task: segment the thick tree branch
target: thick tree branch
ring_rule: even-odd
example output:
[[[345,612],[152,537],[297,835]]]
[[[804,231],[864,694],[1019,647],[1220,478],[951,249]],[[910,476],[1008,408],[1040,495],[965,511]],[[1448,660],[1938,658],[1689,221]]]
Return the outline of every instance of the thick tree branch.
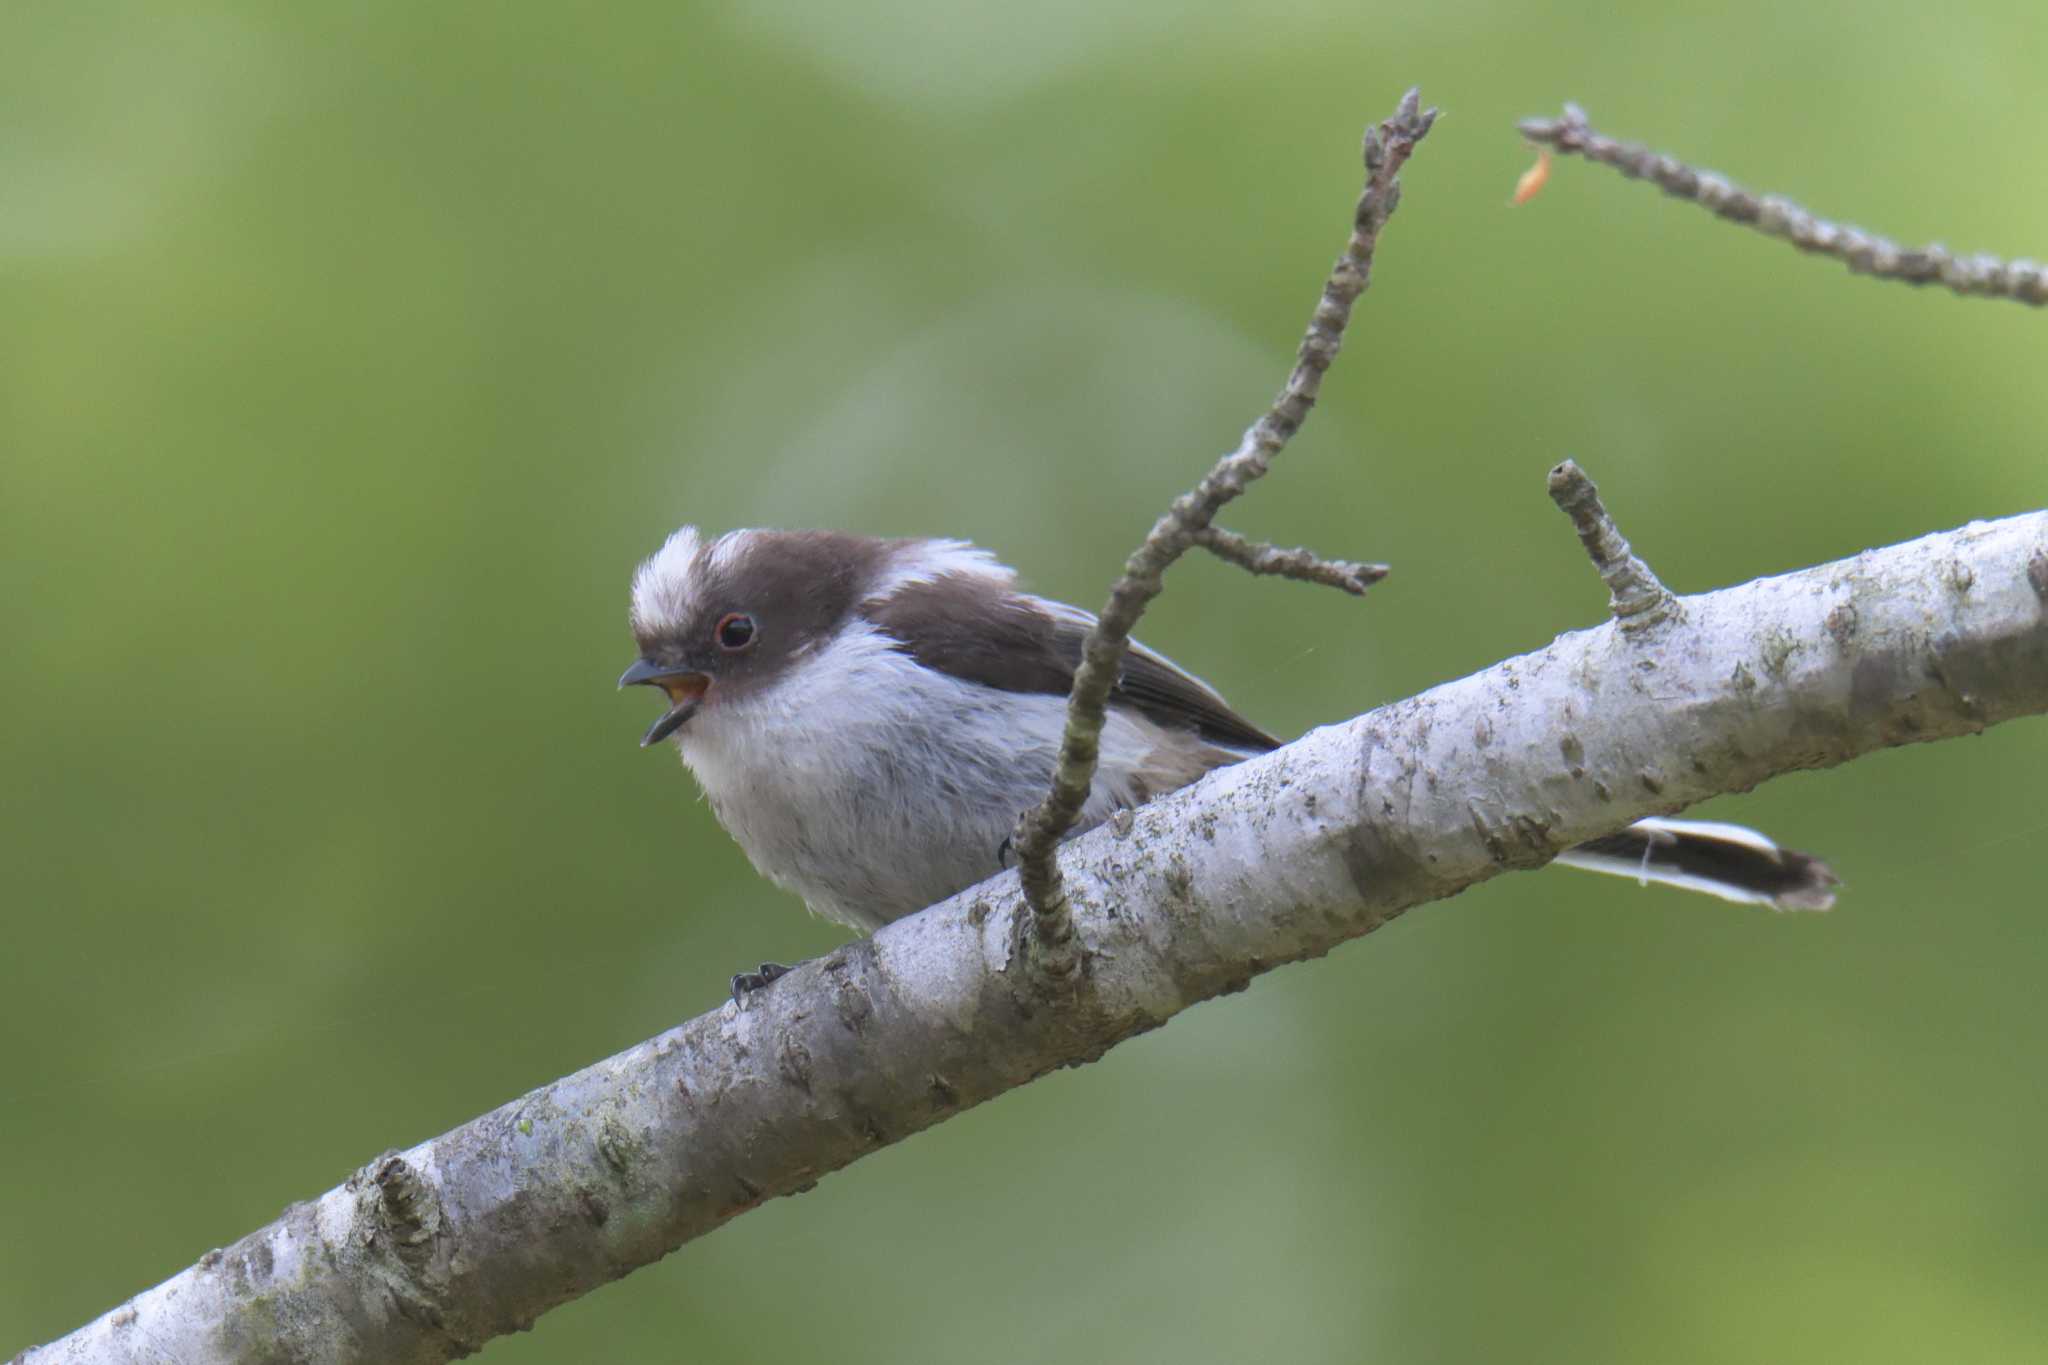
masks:
[[[1536,144],[1611,166],[1630,178],[1648,179],[1674,197],[1695,202],[1724,218],[1786,240],[1802,251],[1835,257],[1855,272],[1917,285],[1938,284],[1960,295],[2006,298],[2036,306],[2048,304],[2048,267],[2025,258],[2009,261],[1984,253],[1959,257],[1937,242],[1909,249],[1883,236],[1820,218],[1783,196],[1755,193],[1709,171],[1698,169],[1641,144],[1613,139],[1592,129],[1582,108],[1567,103],[1560,118],[1527,118],[1518,125],[1522,134]],[[1542,180],[1524,176],[1525,188],[1517,190],[1517,203],[1530,196]]]
[[[1079,1063],[1279,964],[1319,955],[1420,903],[1446,897],[1507,870],[1538,867],[1566,846],[1789,771],[1835,765],[1884,747],[1963,735],[2048,708],[2048,511],[1955,530],[1796,573],[1684,599],[1682,614],[1648,636],[1607,624],[1307,737],[1138,810],[1128,826],[1101,828],[1058,853],[1092,988],[1056,1005],[1045,1001],[1022,955],[1030,914],[1016,877],[1004,875],[797,970],[741,1010],[729,1004],[431,1141],[376,1159],[342,1185],[20,1362],[379,1362],[445,1362],[855,1159],[1063,1065]]]
[[[1060,756],[1046,800],[1021,817],[1014,840],[1023,887],[1033,914],[1033,967],[1055,983],[1071,977],[1078,964],[1069,904],[1053,852],[1085,806],[1092,785],[1107,705],[1131,633],[1149,602],[1162,590],[1164,572],[1209,529],[1218,512],[1263,473],[1306,419],[1317,398],[1323,376],[1337,356],[1354,301],[1368,287],[1379,233],[1399,203],[1398,173],[1436,119],[1437,110],[1421,108],[1418,91],[1410,89],[1389,118],[1366,133],[1362,150],[1367,180],[1356,207],[1352,234],[1326,281],[1299,350],[1296,364],[1271,407],[1248,428],[1236,449],[1222,458],[1193,490],[1176,499],[1129,558],[1085,644],[1073,684]],[[1212,539],[1207,548],[1236,563],[1231,550],[1303,557],[1305,552],[1278,552],[1230,537]],[[1292,561],[1299,577],[1312,577],[1305,558]]]

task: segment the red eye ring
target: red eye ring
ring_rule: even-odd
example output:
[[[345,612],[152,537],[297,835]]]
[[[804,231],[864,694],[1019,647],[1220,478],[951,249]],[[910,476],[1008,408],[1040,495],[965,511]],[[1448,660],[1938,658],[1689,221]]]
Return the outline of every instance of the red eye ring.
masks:
[[[728,652],[736,652],[746,649],[753,643],[756,636],[756,626],[752,616],[734,612],[721,616],[714,629],[714,639],[720,648]]]

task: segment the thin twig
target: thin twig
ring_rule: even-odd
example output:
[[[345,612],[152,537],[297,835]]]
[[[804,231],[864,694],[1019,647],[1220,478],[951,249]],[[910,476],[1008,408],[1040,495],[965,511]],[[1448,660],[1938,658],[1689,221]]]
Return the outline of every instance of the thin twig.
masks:
[[[1596,484],[1569,458],[1549,471],[1548,490],[1553,501],[1571,520],[1584,547],[1610,591],[1610,610],[1622,629],[1632,634],[1678,616],[1679,603],[1644,561],[1635,554],[1599,498]]]
[[[1352,235],[1326,281],[1294,367],[1277,399],[1194,489],[1176,499],[1131,557],[1086,641],[1072,689],[1059,763],[1047,799],[1020,818],[1015,843],[1024,893],[1031,908],[1038,970],[1051,979],[1072,977],[1079,963],[1066,892],[1053,850],[1085,806],[1092,784],[1107,704],[1131,632],[1148,603],[1161,591],[1163,574],[1228,502],[1264,473],[1313,408],[1323,376],[1338,353],[1353,302],[1368,286],[1378,233],[1399,202],[1398,172],[1431,126],[1438,111],[1421,109],[1418,91],[1410,89],[1389,118],[1366,133],[1362,150],[1367,180],[1357,205]]]
[[[1384,579],[1391,570],[1384,564],[1325,559],[1304,548],[1283,549],[1267,543],[1255,542],[1235,533],[1212,525],[1196,529],[1191,536],[1192,544],[1255,575],[1272,575],[1330,587],[1362,597],[1370,586]]]
[[[1959,257],[1937,242],[1910,249],[1876,233],[1822,219],[1782,196],[1754,193],[1712,172],[1697,169],[1641,144],[1616,140],[1592,130],[1583,109],[1567,103],[1562,117],[1524,119],[1517,127],[1530,141],[1612,166],[1627,177],[1649,179],[1671,195],[1698,203],[1722,217],[1784,239],[1803,251],[1833,256],[1854,272],[1917,285],[1938,284],[1959,295],[2007,298],[2034,306],[2048,304],[2048,267],[2027,259],[2006,260],[1984,253]]]

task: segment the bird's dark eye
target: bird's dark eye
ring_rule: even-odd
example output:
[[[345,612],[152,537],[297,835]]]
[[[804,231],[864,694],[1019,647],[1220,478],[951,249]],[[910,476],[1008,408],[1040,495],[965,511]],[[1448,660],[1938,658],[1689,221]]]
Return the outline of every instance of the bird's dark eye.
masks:
[[[756,632],[755,622],[750,616],[740,613],[728,613],[718,620],[714,633],[718,645],[725,650],[735,652],[746,648],[753,642]]]

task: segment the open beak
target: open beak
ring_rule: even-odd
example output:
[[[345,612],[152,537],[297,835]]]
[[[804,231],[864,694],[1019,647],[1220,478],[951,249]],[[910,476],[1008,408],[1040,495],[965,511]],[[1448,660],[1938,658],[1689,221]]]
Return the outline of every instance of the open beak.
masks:
[[[709,676],[700,672],[681,670],[644,658],[635,661],[619,678],[619,686],[646,685],[658,686],[670,697],[671,707],[647,731],[640,741],[641,748],[648,747],[668,737],[688,721],[699,707],[711,681]]]

